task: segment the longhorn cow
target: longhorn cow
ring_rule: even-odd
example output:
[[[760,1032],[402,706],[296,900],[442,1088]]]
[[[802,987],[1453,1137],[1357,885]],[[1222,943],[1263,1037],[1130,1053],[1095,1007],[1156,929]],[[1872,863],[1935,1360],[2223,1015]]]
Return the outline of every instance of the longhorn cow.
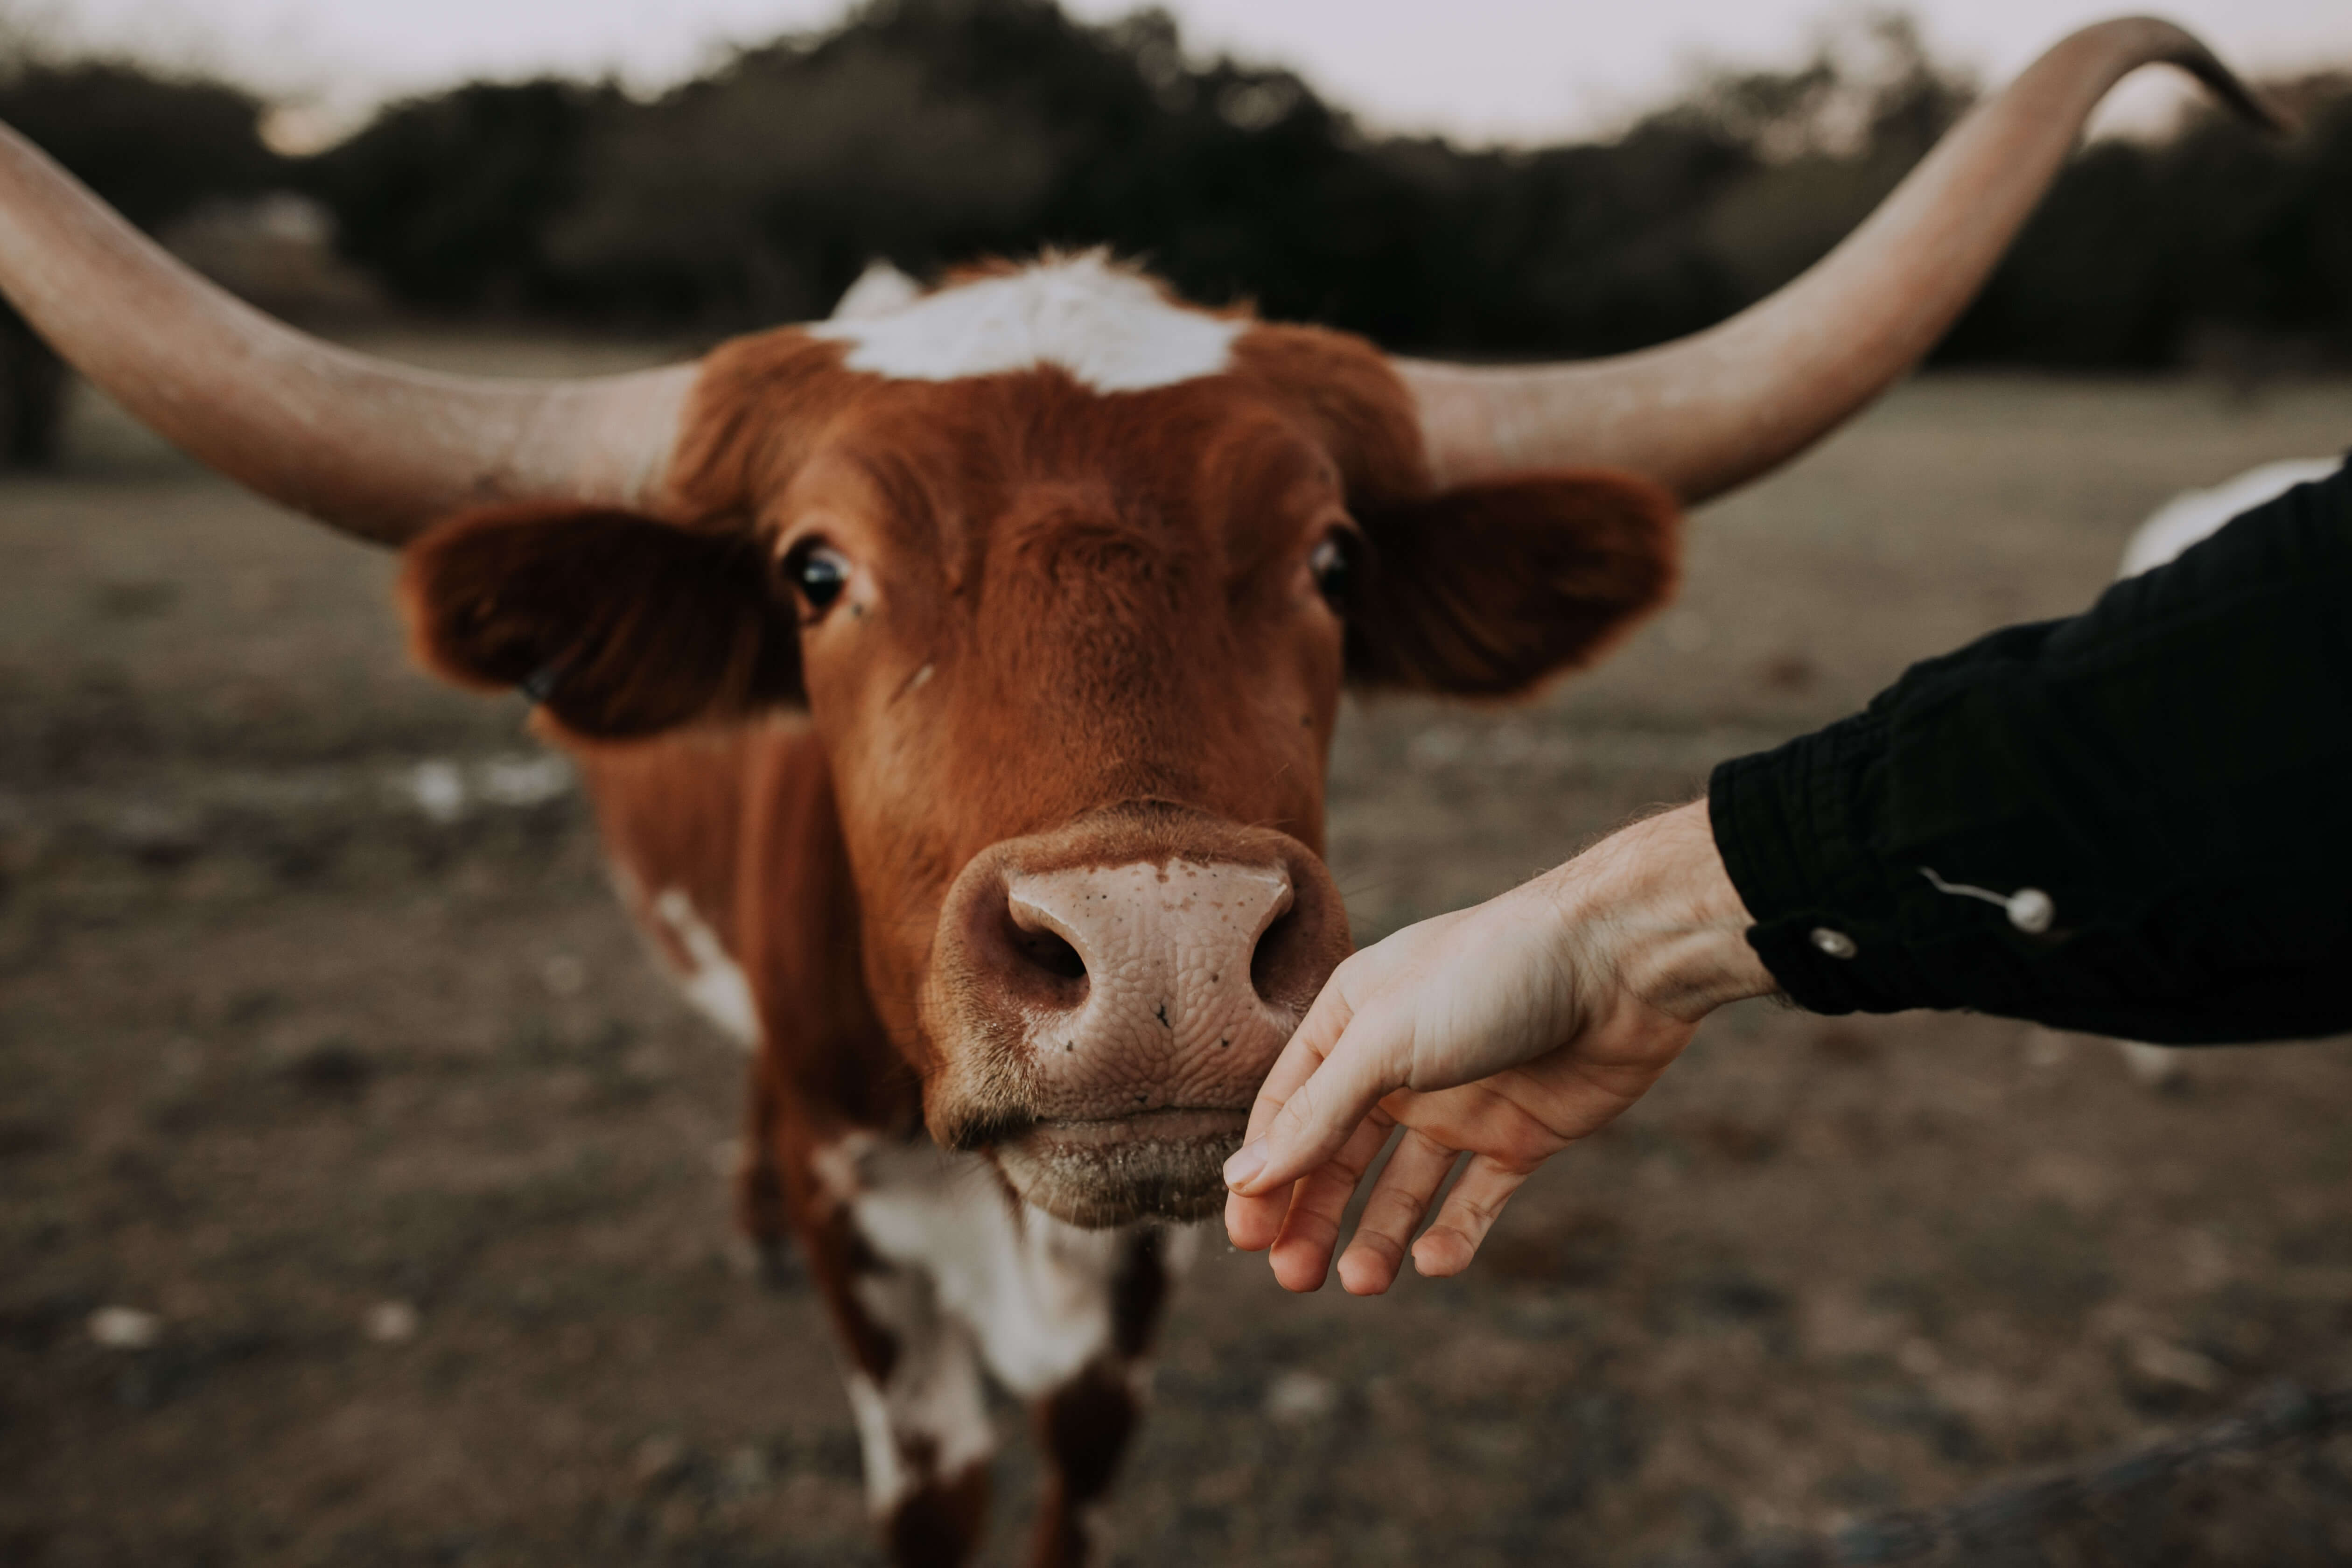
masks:
[[[962,1562],[979,1539],[991,1443],[980,1369],[1034,1402],[1049,1474],[1033,1560],[1079,1563],[1138,1409],[1153,1329],[1264,1070],[1349,942],[1342,905],[1320,858],[1326,754],[1343,686],[1510,697],[1595,658],[1672,589],[1679,510],[1768,472],[1853,415],[1927,353],[1997,262],[2108,87],[2142,63],[2172,61],[2258,121],[2263,106],[2187,34],[2144,18],[2078,32],[1972,113],[1853,237],[1775,297],[1693,338],[1602,362],[1475,369],[1391,357],[1347,334],[1194,307],[1097,253],[979,268],[926,293],[870,286],[837,318],[730,341],[697,363],[605,379],[534,384],[432,375],[342,352],[263,317],[182,269],[18,137],[0,130],[0,286],[69,362],[192,456],[298,512],[407,553],[402,596],[422,661],[462,684],[526,689],[588,783],[622,896],[688,995],[753,1051],[740,1218],[761,1242],[797,1238],[839,1329],[873,1509],[898,1563]]]

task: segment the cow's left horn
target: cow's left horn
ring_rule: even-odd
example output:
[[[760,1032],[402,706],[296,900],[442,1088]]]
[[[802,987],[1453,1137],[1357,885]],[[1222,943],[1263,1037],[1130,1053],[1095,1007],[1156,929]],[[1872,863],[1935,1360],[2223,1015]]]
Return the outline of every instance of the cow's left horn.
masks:
[[[59,353],[148,425],[206,465],[273,499],[352,534],[396,545],[449,510],[477,502],[572,499],[664,511],[669,455],[697,367],[691,363],[625,375],[537,383],[450,376],[400,366],[342,350],[292,330],[237,300],[171,258],[21,136],[0,125],[0,288]]]
[[[1770,470],[1837,426],[1919,361],[1966,307],[2058,173],[2093,108],[2121,78],[2147,63],[2168,62],[2192,73],[2242,115],[2278,130],[2284,120],[2188,33],[2163,21],[2137,16],[2088,26],[2056,44],[2005,90],[1972,110],[1860,228],[1811,268],[1774,295],[1713,328],[1657,348],[1580,363],[1476,369],[1399,359],[1395,366],[1416,396],[1433,470],[1441,485],[1534,468],[1602,466],[1639,472],[1695,503]]]

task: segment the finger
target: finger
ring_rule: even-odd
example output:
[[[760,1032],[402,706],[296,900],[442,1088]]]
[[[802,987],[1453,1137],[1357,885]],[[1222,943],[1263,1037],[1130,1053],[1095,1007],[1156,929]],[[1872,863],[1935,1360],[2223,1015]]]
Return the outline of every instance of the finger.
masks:
[[[1263,1146],[1256,1142],[1292,1092],[1320,1067],[1328,1046],[1338,1037],[1351,1012],[1336,977],[1320,994],[1269,1071],[1255,1100],[1243,1149],[1262,1157]],[[1247,1167],[1239,1152],[1225,1166],[1226,1178],[1236,1189],[1229,1193],[1224,1217],[1230,1241],[1242,1251],[1261,1251],[1274,1243],[1291,1207],[1297,1182],[1278,1183],[1252,1182],[1244,1191],[1234,1181]]]
[[[1224,1211],[1224,1222],[1230,1242],[1238,1249],[1249,1252],[1262,1251],[1274,1243],[1289,1211],[1297,1184],[1256,1196],[1229,1192]]]
[[[1286,1289],[1302,1292],[1318,1289],[1326,1279],[1345,1210],[1362,1174],[1377,1156],[1394,1122],[1383,1116],[1365,1119],[1334,1158],[1298,1181],[1286,1218],[1269,1257],[1276,1279]]]
[[[1360,952],[1344,960],[1323,984],[1262,1086],[1253,1107],[1251,1134],[1263,1134],[1272,1117],[1294,1092],[1318,1069],[1355,1020],[1357,1006],[1351,993],[1365,989],[1367,953]]]
[[[1228,1178],[1237,1191],[1254,1194],[1286,1184],[1331,1161],[1385,1095],[1406,1085],[1412,1037],[1411,1019],[1390,1009],[1371,1008],[1358,1012],[1311,1073],[1288,1093],[1266,1127],[1236,1158]]]
[[[1244,1146],[1261,1138],[1286,1102],[1318,1070],[1353,1017],[1353,1009],[1344,994],[1345,964],[1325,985],[1268,1071],[1254,1100],[1244,1137]]]
[[[1352,1237],[1338,1266],[1342,1287],[1351,1295],[1375,1295],[1386,1292],[1397,1275],[1413,1235],[1460,1155],[1458,1151],[1409,1128],[1373,1186]]]
[[[1434,1224],[1412,1247],[1417,1271],[1425,1277],[1441,1278],[1458,1274],[1467,1267],[1511,1195],[1526,1182],[1528,1173],[1508,1169],[1482,1155],[1472,1159],[1445,1201]]]
[[[1288,1184],[1258,1179],[1264,1162],[1263,1135],[1290,1097],[1322,1064],[1325,1052],[1339,1036],[1330,1020],[1334,1014],[1346,1015],[1345,1000],[1336,998],[1337,984],[1328,984],[1263,1079],[1251,1109],[1241,1148],[1224,1163],[1223,1174],[1230,1189],[1270,1208],[1237,1211],[1229,1204],[1229,1216],[1240,1212],[1268,1212],[1277,1219],[1287,1209]]]

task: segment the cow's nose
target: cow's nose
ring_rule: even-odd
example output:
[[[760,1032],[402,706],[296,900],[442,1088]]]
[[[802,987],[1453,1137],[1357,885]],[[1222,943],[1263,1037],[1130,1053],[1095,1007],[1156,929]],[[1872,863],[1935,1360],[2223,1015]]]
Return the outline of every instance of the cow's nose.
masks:
[[[1006,910],[1015,959],[1066,982],[1129,989],[1158,984],[1171,1005],[1214,1006],[1267,1000],[1261,985],[1281,969],[1285,951],[1296,947],[1295,892],[1286,867],[1179,864],[1081,868],[1014,875],[1005,884]]]
[[[1004,878],[999,940],[980,944],[993,952],[997,981],[1020,1000],[1036,1070],[1044,1083],[1071,1092],[1100,1113],[1244,1103],[1346,946],[1344,915],[1327,873],[1308,857],[1298,876],[1286,865],[1184,860],[1012,872]]]

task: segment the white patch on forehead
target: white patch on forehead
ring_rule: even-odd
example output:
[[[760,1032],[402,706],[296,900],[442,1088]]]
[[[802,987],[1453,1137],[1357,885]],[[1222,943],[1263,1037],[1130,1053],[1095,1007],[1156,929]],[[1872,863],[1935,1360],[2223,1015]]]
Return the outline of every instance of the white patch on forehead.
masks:
[[[716,932],[702,920],[683,890],[673,889],[662,892],[651,904],[653,914],[669,930],[687,954],[688,967],[678,974],[680,987],[688,1001],[731,1038],[748,1049],[757,1047],[759,1033],[756,1010],[746,976],[722,945]]]
[[[1150,280],[1114,266],[1098,251],[1034,264],[1017,273],[950,286],[897,309],[815,323],[805,330],[814,336],[848,343],[847,367],[900,380],[947,381],[1055,365],[1099,393],[1139,391],[1219,374],[1230,367],[1232,343],[1247,324],[1169,302]]]
[[[989,1368],[1008,1388],[1026,1397],[1037,1397],[1066,1382],[1111,1343],[1111,1294],[1126,1237],[1118,1230],[1084,1231],[1012,1200],[989,1162],[976,1154],[945,1152],[928,1143],[891,1145],[862,1133],[820,1152],[814,1164],[829,1193],[847,1205],[857,1229],[878,1256],[891,1263],[929,1273],[942,1309],[971,1327]]]
[[[874,260],[837,301],[830,318],[836,321],[873,318],[896,311],[919,300],[923,292],[919,283],[886,259]]]

